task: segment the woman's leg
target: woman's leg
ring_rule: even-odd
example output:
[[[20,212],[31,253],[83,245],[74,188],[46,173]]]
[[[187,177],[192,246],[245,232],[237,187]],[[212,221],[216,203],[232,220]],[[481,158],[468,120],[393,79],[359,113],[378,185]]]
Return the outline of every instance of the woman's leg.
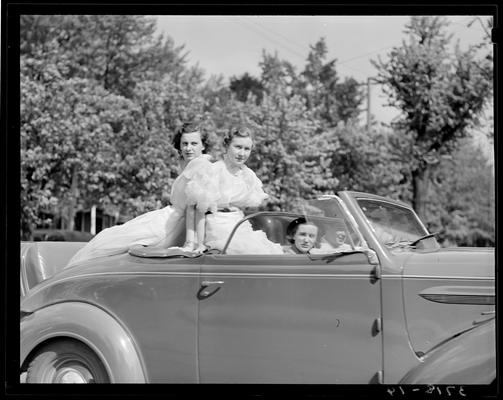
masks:
[[[196,235],[197,243],[194,249],[197,252],[202,252],[206,250],[206,246],[204,245],[205,235],[205,228],[206,220],[205,213],[196,209],[195,212],[195,221]]]
[[[195,206],[187,206],[186,211],[186,239],[182,249],[189,251],[193,251],[195,246]]]

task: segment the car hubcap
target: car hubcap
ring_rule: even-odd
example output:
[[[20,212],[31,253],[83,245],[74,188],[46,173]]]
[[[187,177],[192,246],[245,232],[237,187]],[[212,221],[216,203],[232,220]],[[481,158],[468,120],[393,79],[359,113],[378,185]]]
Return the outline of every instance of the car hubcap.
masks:
[[[54,379],[54,383],[89,383],[93,381],[92,376],[84,367],[82,370],[72,367],[64,367],[58,371]]]

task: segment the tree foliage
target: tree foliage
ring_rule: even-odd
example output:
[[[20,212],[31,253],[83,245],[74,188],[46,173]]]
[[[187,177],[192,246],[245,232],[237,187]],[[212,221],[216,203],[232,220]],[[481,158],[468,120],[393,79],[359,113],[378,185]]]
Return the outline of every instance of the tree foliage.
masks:
[[[257,104],[261,102],[264,92],[270,94],[280,92],[287,97],[298,95],[305,103],[307,108],[313,112],[312,116],[323,123],[323,128],[336,126],[340,122],[347,122],[358,117],[363,99],[362,91],[358,82],[353,78],[346,78],[340,83],[336,68],[336,59],[327,60],[328,50],[325,40],[322,38],[310,47],[304,70],[299,73],[291,63],[285,60],[281,60],[277,54],[269,54],[263,51],[261,63],[261,75],[260,79],[252,77],[247,72],[239,78],[231,78],[230,88],[236,94],[236,98],[241,101],[246,101],[249,93],[253,94],[257,100]]]
[[[142,17],[126,15],[24,15],[21,18],[21,55],[48,63],[55,63],[63,79],[74,78],[92,79],[100,83],[106,90],[129,97],[137,82],[161,79],[168,71],[175,80],[185,71],[185,54],[183,54],[183,46],[176,47],[171,37],[165,40],[162,36],[155,37],[156,20],[151,17]],[[42,73],[44,69],[40,68],[32,72],[36,74]]]
[[[481,148],[468,139],[463,139],[451,158],[442,161],[434,175],[431,197],[433,201],[429,205],[429,223],[431,231],[438,232],[441,240],[446,244],[465,246],[495,246],[495,191],[494,166],[489,161]]]
[[[99,205],[132,215],[161,205],[166,199],[170,182],[177,168],[177,158],[170,143],[178,119],[203,114],[205,100],[197,93],[202,81],[202,71],[196,68],[187,68],[180,47],[175,48],[171,39],[153,38],[154,20],[145,17],[127,16],[80,16],[23,16],[21,23],[21,93],[22,215],[23,237],[29,237],[34,226],[41,222],[39,215],[43,212],[51,212],[71,230],[76,209]]]
[[[32,193],[27,197],[33,197],[33,191],[43,196],[37,196],[38,202],[46,211],[53,211],[64,221],[63,225],[71,229],[78,201],[82,204],[98,204],[103,194],[108,192],[109,186],[116,178],[112,167],[116,159],[116,145],[120,138],[133,132],[135,108],[131,101],[123,97],[111,94],[91,80],[83,79],[55,80],[49,84],[43,85],[28,78],[21,81],[21,140],[22,172],[23,190]],[[52,202],[47,203],[46,192],[50,190]],[[48,204],[54,205],[56,210],[46,210]]]
[[[340,122],[347,122],[358,116],[363,98],[358,82],[352,78],[346,78],[343,82],[339,82],[339,77],[336,70],[336,59],[326,60],[328,54],[328,50],[324,37],[311,46],[306,65],[301,75],[298,85],[299,92],[306,100],[308,108],[315,110],[315,116],[320,119],[329,127],[334,127]]]
[[[260,81],[247,73],[246,73],[239,77],[231,77],[230,82],[229,89],[236,94],[236,99],[243,102],[246,101],[250,93],[255,97],[258,105],[262,100],[263,96],[264,88]]]
[[[442,156],[451,154],[458,140],[467,136],[469,129],[477,125],[479,116],[490,92],[491,83],[484,71],[490,66],[479,67],[485,62],[476,57],[474,48],[463,51],[457,45],[452,55],[448,48],[451,38],[446,32],[447,21],[442,17],[412,17],[405,30],[409,40],[391,51],[387,61],[378,60],[373,63],[378,70],[380,82],[384,84],[391,105],[399,108],[402,112],[400,120],[395,124],[395,129],[402,131],[410,142],[411,151],[409,156],[412,180],[413,206],[423,218],[427,217],[426,209],[431,178],[431,165],[439,163]]]
[[[119,213],[130,217],[167,205],[172,184],[179,172],[179,157],[172,144],[173,133],[183,120],[198,119],[216,144],[230,126],[244,123],[251,126],[255,136],[255,146],[248,164],[261,179],[270,198],[263,208],[301,211],[301,199],[345,189],[370,192],[417,204],[417,193],[425,193],[426,222],[447,243],[488,245],[494,243],[493,208],[494,196],[484,155],[458,143],[476,123],[488,89],[489,65],[478,61],[475,48],[448,54],[443,20],[433,18],[413,18],[407,29],[409,41],[391,52],[389,61],[377,63],[381,80],[387,85],[391,103],[403,110],[403,117],[393,129],[377,128],[370,132],[358,122],[362,100],[361,85],[351,77],[341,80],[337,72],[337,59],[328,59],[328,48],[323,38],[309,47],[304,68],[299,71],[289,62],[264,51],[259,62],[260,74],[257,78],[246,73],[226,83],[220,75],[206,78],[202,68],[187,65],[184,47],[155,34],[155,20],[144,16],[22,15],[21,20],[21,173],[22,236],[29,239],[31,230],[51,215],[71,230],[76,211],[98,205],[111,213]],[[217,146],[211,151],[215,159],[222,156],[222,146]],[[419,191],[418,182],[431,184],[423,192]]]

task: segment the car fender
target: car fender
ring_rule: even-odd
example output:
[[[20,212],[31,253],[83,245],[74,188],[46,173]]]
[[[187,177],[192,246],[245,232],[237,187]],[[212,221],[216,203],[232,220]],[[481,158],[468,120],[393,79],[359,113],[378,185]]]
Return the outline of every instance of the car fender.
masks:
[[[411,370],[400,380],[400,384],[465,384],[469,382],[473,384],[490,384],[496,379],[495,319],[493,318],[467,331],[436,347],[422,357],[422,362]]]
[[[20,352],[21,365],[26,362],[32,352],[45,342],[64,337],[79,340],[91,348],[102,361],[108,373],[112,383],[146,383],[146,375],[143,361],[132,336],[127,331],[112,315],[97,306],[82,302],[64,302],[50,305],[32,312],[22,312],[20,335],[21,339]]]

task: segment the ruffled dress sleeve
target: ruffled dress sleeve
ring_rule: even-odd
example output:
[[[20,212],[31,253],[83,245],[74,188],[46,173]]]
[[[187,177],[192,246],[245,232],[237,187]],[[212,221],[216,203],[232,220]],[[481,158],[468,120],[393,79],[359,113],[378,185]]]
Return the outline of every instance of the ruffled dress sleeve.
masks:
[[[246,207],[258,207],[263,201],[269,197],[262,189],[263,185],[261,181],[251,169],[246,166],[243,172],[244,176],[244,180],[248,188],[248,193],[246,203]]]
[[[187,205],[195,205],[197,210],[204,212],[210,211],[215,213],[217,209],[217,201],[219,197],[218,180],[213,171],[212,165],[207,155],[203,155],[190,161],[185,168],[182,174],[187,181],[185,189],[185,193],[187,200]]]

